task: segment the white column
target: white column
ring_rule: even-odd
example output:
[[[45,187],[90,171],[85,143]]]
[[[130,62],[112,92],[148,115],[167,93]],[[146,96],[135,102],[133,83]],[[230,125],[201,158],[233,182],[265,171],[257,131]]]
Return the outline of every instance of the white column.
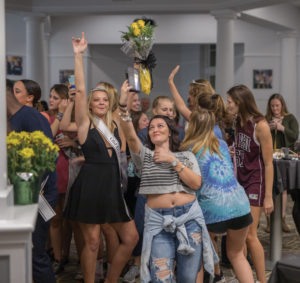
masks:
[[[44,21],[44,17],[37,15],[33,15],[24,18],[26,25],[26,78],[31,79],[39,83],[43,91],[45,89],[44,76],[44,38],[43,33]]]
[[[42,90],[42,96],[41,100],[46,100],[48,103],[49,97],[50,83],[49,54],[49,42],[51,35],[51,19],[48,15],[45,19],[44,24],[43,43],[44,67],[44,87]]]
[[[236,17],[236,13],[231,10],[218,10],[210,12],[216,18],[217,22],[217,35],[216,68],[216,92],[224,97],[229,88],[233,86],[234,80],[234,51],[233,32],[234,20]]]
[[[6,119],[6,79],[5,81],[6,75],[6,52],[5,47],[6,43],[5,38],[5,0],[0,0],[0,59],[0,88],[1,92],[0,115],[0,137],[1,135],[0,144],[0,161],[1,159],[0,166],[0,192],[7,189],[7,164],[6,159],[7,161],[6,146],[6,124],[7,126]]]
[[[1,136],[0,143],[0,201],[0,222],[4,219],[8,219],[12,218],[13,199],[12,186],[7,186],[7,157],[6,138],[7,128],[6,105],[6,52],[5,47],[6,43],[5,38],[5,0],[0,0],[0,93],[1,97],[0,108],[0,138]]]
[[[280,92],[283,96],[287,104],[288,110],[297,117],[299,122],[299,115],[297,115],[298,110],[298,106],[299,100],[297,96],[297,81],[299,78],[297,75],[297,32],[289,32],[287,33],[280,33],[281,41],[281,61],[280,67],[281,65],[280,72]]]

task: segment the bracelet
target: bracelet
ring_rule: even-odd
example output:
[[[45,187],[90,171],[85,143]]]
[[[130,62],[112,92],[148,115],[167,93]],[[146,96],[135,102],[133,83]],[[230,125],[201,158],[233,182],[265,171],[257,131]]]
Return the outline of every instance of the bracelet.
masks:
[[[62,119],[64,117],[57,114],[56,117],[56,119],[60,122]]]
[[[181,173],[185,167],[185,165],[182,165],[179,171],[177,171],[177,174]]]
[[[120,106],[119,110],[122,112],[127,112],[127,107],[125,108],[121,108]]]
[[[65,116],[64,115],[64,113],[58,112],[57,115],[59,115],[61,117]]]
[[[119,115],[122,120],[122,121],[127,122],[131,122],[132,120],[131,116],[130,118],[130,114],[126,109],[126,112],[122,111],[124,112],[119,112]]]
[[[124,116],[122,117],[127,116],[125,117],[130,116],[130,113],[128,111],[128,110],[124,111],[121,111],[117,114],[121,117]]]
[[[121,120],[125,122],[131,122],[132,120],[133,119],[129,116],[121,116]]]
[[[122,104],[118,103],[119,107],[123,108],[127,107],[127,104]]]

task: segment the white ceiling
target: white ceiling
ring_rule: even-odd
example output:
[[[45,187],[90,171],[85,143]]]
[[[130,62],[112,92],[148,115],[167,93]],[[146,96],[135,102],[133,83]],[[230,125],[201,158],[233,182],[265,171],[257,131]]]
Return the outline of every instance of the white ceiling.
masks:
[[[18,11],[44,13],[50,15],[75,14],[135,14],[140,13],[144,14],[159,13],[206,13],[214,10],[225,9],[231,9],[238,12],[256,8],[264,7],[277,4],[289,3],[300,6],[300,0],[224,0],[142,0],[5,0],[6,8],[7,11]]]

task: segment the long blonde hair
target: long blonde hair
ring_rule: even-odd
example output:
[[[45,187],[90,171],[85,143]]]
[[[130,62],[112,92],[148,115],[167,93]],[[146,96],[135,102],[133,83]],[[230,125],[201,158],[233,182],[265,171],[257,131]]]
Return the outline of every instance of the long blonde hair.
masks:
[[[200,93],[197,97],[197,101],[196,102],[198,106],[197,109],[205,109],[214,113],[216,122],[221,129],[224,130],[230,127],[232,123],[232,117],[229,113],[227,109],[226,105],[222,97],[218,94],[213,94],[206,92],[202,92],[204,93]]]
[[[100,91],[106,93],[107,96],[109,101],[109,108],[105,116],[105,121],[107,126],[110,130],[112,133],[116,127],[113,121],[112,115],[113,99],[113,98],[106,89],[105,87],[101,86],[98,87],[93,89],[89,92],[89,94],[87,100],[87,107],[88,115],[90,119],[93,123],[95,123],[93,114],[92,113],[90,108],[90,104],[92,100],[93,94],[98,91]]]
[[[119,99],[118,90],[111,84],[107,82],[104,82],[100,81],[97,85],[97,87],[99,87],[103,86],[107,91],[112,98],[113,98],[112,103],[112,112],[113,112],[117,109],[119,101]]]
[[[208,148],[210,154],[217,153],[221,157],[221,153],[219,149],[220,144],[218,138],[214,135],[215,117],[213,113],[206,110],[202,109],[199,111],[195,111],[191,114],[189,126],[187,130],[186,134],[181,146],[181,150],[187,150],[190,148],[193,153],[196,154],[203,148],[201,155],[205,153]]]

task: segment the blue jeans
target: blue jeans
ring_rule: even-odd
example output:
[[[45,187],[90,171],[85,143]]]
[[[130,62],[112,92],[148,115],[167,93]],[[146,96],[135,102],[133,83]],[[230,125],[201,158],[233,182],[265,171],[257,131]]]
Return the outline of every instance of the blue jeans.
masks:
[[[176,234],[176,230],[172,233],[163,230],[153,238],[150,259],[150,263],[151,283],[155,282],[159,283],[164,282],[172,282],[174,265],[175,260],[177,269],[176,280],[179,283],[195,283],[197,275],[201,267],[202,261],[202,233],[201,228],[195,220],[192,220],[185,223],[185,226],[191,247],[195,249],[194,253],[186,255],[178,253],[177,250],[179,243]],[[175,217],[179,217],[183,214],[187,213],[192,204],[192,202],[184,205],[168,209],[153,209],[157,212],[163,215],[171,215]]]
[[[145,209],[145,205],[147,201],[146,197],[142,195],[139,194],[137,197],[135,212],[135,216],[134,219],[139,236],[139,240],[134,250],[133,251],[133,255],[136,256],[140,256],[142,251],[143,236],[144,228]]]

